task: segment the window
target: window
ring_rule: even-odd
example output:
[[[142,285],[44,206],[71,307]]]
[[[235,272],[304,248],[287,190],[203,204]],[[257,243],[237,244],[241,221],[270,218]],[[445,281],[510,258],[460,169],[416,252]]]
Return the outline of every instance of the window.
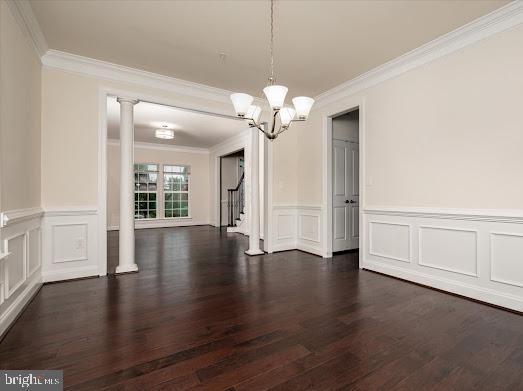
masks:
[[[170,165],[164,165],[163,169],[164,203],[164,214],[166,218],[189,217],[189,177],[190,171],[188,166]]]
[[[134,164],[135,180],[135,219],[142,219],[157,218],[157,190],[158,168],[158,164]]]

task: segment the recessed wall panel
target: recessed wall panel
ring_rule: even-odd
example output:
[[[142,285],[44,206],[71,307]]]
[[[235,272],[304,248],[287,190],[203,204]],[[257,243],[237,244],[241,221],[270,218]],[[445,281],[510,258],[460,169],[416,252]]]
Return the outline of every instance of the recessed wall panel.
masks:
[[[420,226],[419,235],[419,264],[423,266],[444,270],[455,273],[473,276],[477,276],[478,272],[477,267],[477,232],[473,230],[469,230],[447,227],[425,226]]]
[[[369,241],[369,254],[375,256],[403,262],[410,262],[410,226],[406,224],[373,221],[369,221],[369,230],[370,236]]]
[[[490,236],[491,254],[490,258],[491,264],[491,280],[497,282],[523,287],[523,234],[516,234],[493,232]]]

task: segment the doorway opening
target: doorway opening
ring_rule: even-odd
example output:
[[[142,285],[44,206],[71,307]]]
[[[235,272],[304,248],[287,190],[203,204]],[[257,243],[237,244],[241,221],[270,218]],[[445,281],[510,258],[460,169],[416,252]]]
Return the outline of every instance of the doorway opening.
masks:
[[[166,232],[190,232],[180,227],[207,225],[214,218],[212,206],[216,195],[211,191],[214,180],[212,174],[214,167],[213,149],[218,145],[237,139],[245,130],[244,122],[228,115],[184,108],[162,103],[154,103],[150,100],[133,99],[131,128],[126,130],[132,137],[132,153],[122,154],[122,142],[121,105],[114,94],[105,93],[101,96],[103,119],[101,126],[101,145],[102,177],[100,205],[103,234],[101,239],[101,267],[111,274],[116,273],[120,260],[120,240],[122,232],[161,227]],[[147,253],[147,246],[136,242],[133,234],[130,241],[134,249],[133,258],[138,266],[158,258],[156,254]],[[140,236],[150,241],[160,240],[160,231],[154,230]],[[130,171],[132,175],[130,186],[123,186],[121,178],[127,178]],[[132,216],[124,222],[122,231],[121,216]],[[122,175],[122,161],[129,169]],[[121,205],[127,205],[123,213]]]
[[[220,157],[220,226],[226,226],[228,232],[238,232],[246,234],[245,213],[246,204],[245,195],[245,156],[244,149]]]
[[[332,213],[332,252],[354,251],[359,248],[360,185],[359,176],[360,168],[359,151],[360,147],[359,108],[332,118],[332,146],[331,150],[332,168],[332,203],[331,207]]]

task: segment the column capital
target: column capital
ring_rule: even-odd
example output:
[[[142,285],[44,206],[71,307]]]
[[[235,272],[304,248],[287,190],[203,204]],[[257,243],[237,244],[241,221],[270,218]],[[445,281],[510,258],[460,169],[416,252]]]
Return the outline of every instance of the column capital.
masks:
[[[139,100],[131,98],[123,97],[117,97],[117,102],[120,103],[132,103],[130,104],[134,105],[140,102],[139,101]]]

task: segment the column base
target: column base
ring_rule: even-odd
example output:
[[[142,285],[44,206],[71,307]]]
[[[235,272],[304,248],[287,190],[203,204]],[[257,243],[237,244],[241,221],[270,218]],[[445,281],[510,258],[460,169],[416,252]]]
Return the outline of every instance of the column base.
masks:
[[[265,252],[259,249],[248,249],[250,250],[246,250],[245,253],[246,254],[250,256],[263,255],[264,253]]]
[[[138,268],[137,264],[133,263],[135,264],[117,266],[116,269],[116,274],[120,274],[129,273],[138,272]]]

